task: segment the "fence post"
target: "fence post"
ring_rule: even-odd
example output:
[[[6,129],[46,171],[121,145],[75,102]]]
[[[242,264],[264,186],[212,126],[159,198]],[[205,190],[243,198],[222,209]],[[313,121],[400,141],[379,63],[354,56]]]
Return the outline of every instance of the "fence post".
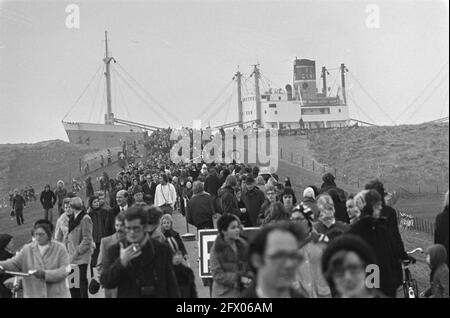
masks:
[[[334,168],[334,175],[337,179],[337,170],[338,169]]]
[[[294,162],[293,157],[293,153],[291,151],[291,162]]]
[[[325,173],[326,169],[325,171],[325,166],[323,164],[322,169],[323,167],[323,173]]]
[[[280,157],[282,160],[283,156],[283,152],[281,147],[280,149]]]
[[[418,183],[419,195],[421,192],[421,190],[420,183]]]
[[[302,164],[302,167],[304,167],[304,157],[302,155],[302,162],[301,160]]]
[[[437,193],[439,193],[439,186],[440,185],[436,184]]]
[[[313,170],[314,172],[315,168],[314,160],[312,160],[312,165]]]

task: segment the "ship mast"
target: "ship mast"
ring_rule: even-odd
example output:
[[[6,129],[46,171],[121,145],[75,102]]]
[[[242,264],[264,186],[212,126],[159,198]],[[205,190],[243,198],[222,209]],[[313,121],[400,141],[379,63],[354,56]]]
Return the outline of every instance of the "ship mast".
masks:
[[[112,61],[116,62],[114,58],[109,56],[107,31],[105,31],[105,50],[106,52],[105,57],[103,60],[105,64],[106,68],[105,75],[106,79],[107,101],[107,112],[105,115],[105,124],[108,125],[113,125],[114,123],[114,115],[112,111],[111,85],[110,63]]]
[[[258,126],[262,125],[261,124],[261,102],[260,97],[261,99],[259,83],[260,76],[260,72],[258,68],[258,65],[260,64],[255,64],[253,73],[255,81],[255,91],[256,111],[256,121]]]
[[[243,128],[243,112],[242,105],[241,80],[242,75],[239,70],[238,70],[236,74],[234,75],[233,80],[236,79],[237,85],[237,90],[238,110],[238,117],[239,127]]]

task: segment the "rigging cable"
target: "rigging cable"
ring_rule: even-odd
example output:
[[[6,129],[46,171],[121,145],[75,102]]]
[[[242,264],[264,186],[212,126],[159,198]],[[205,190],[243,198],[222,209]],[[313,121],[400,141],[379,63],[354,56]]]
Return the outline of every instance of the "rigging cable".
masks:
[[[169,115],[173,121],[177,123],[181,126],[183,126],[182,122],[175,116],[173,115],[167,107],[165,107],[148,92],[143,86],[143,85],[138,82],[130,73],[125,70],[121,64],[117,62],[118,65],[121,69],[127,75],[140,87],[143,92],[147,94],[147,95],[161,110]]]
[[[414,103],[418,101],[421,96],[422,98],[422,96],[431,84],[439,77],[442,72],[446,67],[449,63],[449,61],[447,61],[441,68],[438,73],[434,76],[432,80],[430,80],[427,84],[422,90],[415,98],[411,103],[407,105],[395,119],[396,121],[406,113]]]
[[[352,77],[355,81],[365,93],[372,101],[383,114],[395,125],[396,125],[395,121],[388,115],[378,103],[372,96],[362,85],[358,79],[357,79],[353,73],[353,72],[348,71],[348,72]]]
[[[90,80],[88,84],[77,99],[63,118],[63,122],[66,118],[77,104],[92,83],[97,74],[102,67],[102,65],[100,65],[97,69],[95,73]]]
[[[377,122],[375,121],[360,107],[356,101],[352,93],[350,91],[348,92],[349,96],[357,108],[359,108],[359,109],[364,115],[364,116],[368,119],[374,124]]]
[[[102,96],[101,105],[104,105],[106,94],[106,80],[103,84],[103,92]],[[100,107],[100,113],[98,117],[96,118],[100,118],[99,123],[103,122],[101,121],[102,107]]]
[[[206,114],[210,111],[211,111],[211,108],[217,101],[227,90],[234,81],[235,80],[232,80],[228,82],[224,87],[209,104],[200,111],[196,117],[196,118],[200,118]]]
[[[154,108],[148,102],[134,87],[130,85],[124,77],[118,72],[117,73],[117,74],[119,77],[131,91],[133,91],[136,95],[144,104],[149,109],[154,113],[161,119],[170,127],[170,124],[164,116],[163,116]]]
[[[234,90],[229,97],[221,104],[219,105],[218,109],[222,109],[225,104],[229,102],[229,99],[230,101],[234,93]],[[219,113],[215,112],[209,116],[206,120],[205,122],[209,122],[214,116],[218,114]]]
[[[445,76],[441,79],[437,86],[434,87],[434,88],[422,103],[423,104],[419,104],[419,106],[415,108],[415,109],[405,122],[406,123],[408,123],[410,119],[416,115],[416,114],[424,105],[434,94],[439,87],[443,84],[445,80],[447,80],[448,75],[448,71]]]
[[[127,103],[122,91],[119,81],[116,81],[116,85],[117,89],[119,92],[119,94],[122,99],[122,100],[124,107],[121,107],[124,109],[128,120],[130,120],[130,114],[128,110]],[[117,77],[117,72],[114,68],[113,70]]]
[[[91,122],[92,116],[93,111],[95,107],[95,103],[97,99],[98,94],[101,81],[101,76],[100,76],[95,92],[95,94],[92,102],[90,111],[89,116],[88,122]],[[90,92],[92,91],[90,90],[89,90]]]

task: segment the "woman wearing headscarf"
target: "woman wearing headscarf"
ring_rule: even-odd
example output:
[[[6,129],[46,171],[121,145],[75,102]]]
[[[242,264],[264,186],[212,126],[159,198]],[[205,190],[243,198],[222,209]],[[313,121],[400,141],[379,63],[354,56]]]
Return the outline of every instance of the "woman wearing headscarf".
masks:
[[[314,189],[311,187],[307,187],[303,192],[303,199],[301,203],[303,206],[307,207],[311,210],[314,222],[315,221],[317,221],[319,216],[319,210],[316,203],[316,197]]]
[[[23,288],[24,298],[70,298],[69,288],[66,283],[66,278],[69,272],[69,256],[64,245],[56,241],[52,240],[53,232],[53,224],[46,220],[39,220],[34,224],[33,231],[34,241],[25,245],[19,253],[8,260],[0,262],[0,273],[3,270],[27,273],[31,274],[23,278]]]

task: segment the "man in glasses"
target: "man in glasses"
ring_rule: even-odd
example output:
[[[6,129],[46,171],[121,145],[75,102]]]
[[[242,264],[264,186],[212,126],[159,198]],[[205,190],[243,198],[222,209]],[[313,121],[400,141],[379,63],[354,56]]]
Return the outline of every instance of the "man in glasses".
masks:
[[[117,298],[154,298],[158,297],[167,298],[180,298],[180,292],[173,270],[172,259],[172,253],[169,246],[159,242],[151,237],[145,230],[147,223],[147,212],[142,206],[135,206],[128,209],[125,213],[125,230],[126,238],[124,242],[119,242],[110,247],[106,252],[107,256],[103,260],[115,260],[111,263],[105,261],[100,279],[101,284],[108,289],[112,289],[117,288]]]
[[[257,233],[251,242],[249,248],[249,262],[255,274],[254,280],[252,284],[243,294],[243,298],[303,298],[306,297],[293,287],[296,280],[296,272],[304,257],[299,253],[300,243],[303,239],[305,235],[300,227],[294,223],[279,222],[275,224],[264,227]]]

